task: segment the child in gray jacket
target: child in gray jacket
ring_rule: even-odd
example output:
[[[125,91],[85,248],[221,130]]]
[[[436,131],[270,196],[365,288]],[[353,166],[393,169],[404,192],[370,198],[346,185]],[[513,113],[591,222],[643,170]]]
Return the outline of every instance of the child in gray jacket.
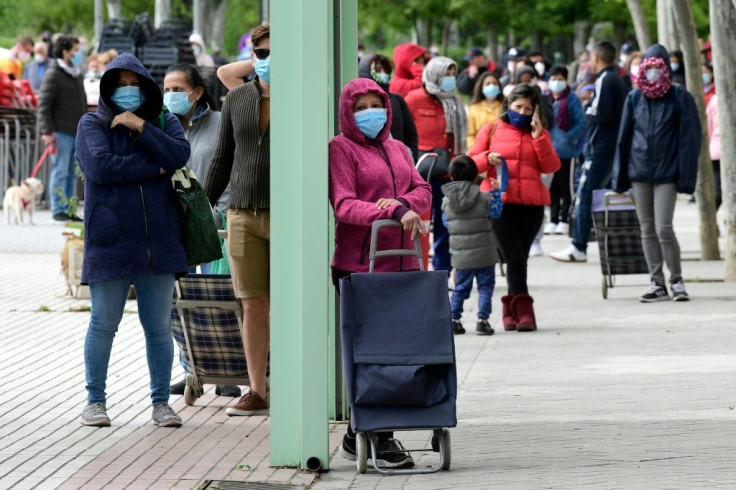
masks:
[[[454,334],[461,334],[465,332],[461,322],[464,301],[469,298],[474,278],[477,282],[479,297],[476,335],[492,335],[494,331],[488,320],[491,313],[491,301],[495,284],[495,264],[499,262],[498,247],[489,216],[490,193],[481,192],[477,183],[478,171],[474,161],[465,154],[452,159],[449,170],[452,181],[441,188],[444,194],[442,209],[445,216],[450,237],[451,262],[456,274],[455,285],[451,300],[452,326]]]

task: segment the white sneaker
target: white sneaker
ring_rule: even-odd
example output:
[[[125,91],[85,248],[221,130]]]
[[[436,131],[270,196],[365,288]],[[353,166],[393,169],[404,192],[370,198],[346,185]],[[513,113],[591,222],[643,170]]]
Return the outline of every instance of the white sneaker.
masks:
[[[556,233],[557,225],[554,223],[549,222],[545,225],[543,230],[543,234],[546,235],[551,235]]]
[[[544,254],[541,244],[537,243],[533,243],[530,249],[529,256],[532,257],[543,256]]]
[[[554,234],[561,235],[567,235],[569,231],[569,224],[564,222],[559,222],[555,228],[554,233]]]
[[[563,262],[587,262],[587,254],[584,252],[578,250],[572,243],[569,247],[564,250],[550,254],[550,257],[555,260]]]

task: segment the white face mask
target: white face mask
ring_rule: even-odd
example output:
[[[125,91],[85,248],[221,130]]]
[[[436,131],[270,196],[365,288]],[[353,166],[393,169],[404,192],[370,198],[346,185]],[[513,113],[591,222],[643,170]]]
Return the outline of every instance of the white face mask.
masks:
[[[507,65],[507,68],[510,73],[515,73],[516,62],[514,61],[509,61]]]
[[[42,63],[44,62],[46,58],[44,55],[40,54],[35,54],[34,56],[34,60],[38,63]]]
[[[631,75],[632,75],[635,77],[637,77],[639,73],[639,65],[631,65],[630,70]]]
[[[660,69],[658,68],[650,68],[646,70],[645,75],[646,79],[650,82],[655,82],[659,80],[661,75],[660,73]]]
[[[544,63],[542,62],[536,62],[534,66],[537,72],[540,76],[543,76],[545,72],[546,67]]]

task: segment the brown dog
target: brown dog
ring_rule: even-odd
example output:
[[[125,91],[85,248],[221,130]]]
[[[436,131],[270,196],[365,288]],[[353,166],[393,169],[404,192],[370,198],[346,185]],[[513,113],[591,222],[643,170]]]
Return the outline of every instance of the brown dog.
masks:
[[[36,178],[31,177],[24,180],[21,185],[8,187],[3,200],[3,208],[6,218],[7,225],[11,220],[11,215],[15,215],[15,224],[23,224],[23,210],[27,211],[29,216],[29,221],[32,226],[32,218],[36,203],[36,199],[43,193],[44,187],[41,181]]]

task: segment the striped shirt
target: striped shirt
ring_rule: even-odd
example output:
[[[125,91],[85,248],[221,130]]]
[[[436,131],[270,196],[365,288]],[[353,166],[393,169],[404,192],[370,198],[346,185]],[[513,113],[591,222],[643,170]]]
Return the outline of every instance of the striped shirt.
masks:
[[[268,210],[270,206],[270,125],[267,125],[263,134],[259,134],[259,120],[262,96],[257,78],[230,91],[227,95],[222,110],[217,144],[206,175],[204,189],[211,204],[215,204],[230,183],[230,195],[227,206],[232,209]]]

